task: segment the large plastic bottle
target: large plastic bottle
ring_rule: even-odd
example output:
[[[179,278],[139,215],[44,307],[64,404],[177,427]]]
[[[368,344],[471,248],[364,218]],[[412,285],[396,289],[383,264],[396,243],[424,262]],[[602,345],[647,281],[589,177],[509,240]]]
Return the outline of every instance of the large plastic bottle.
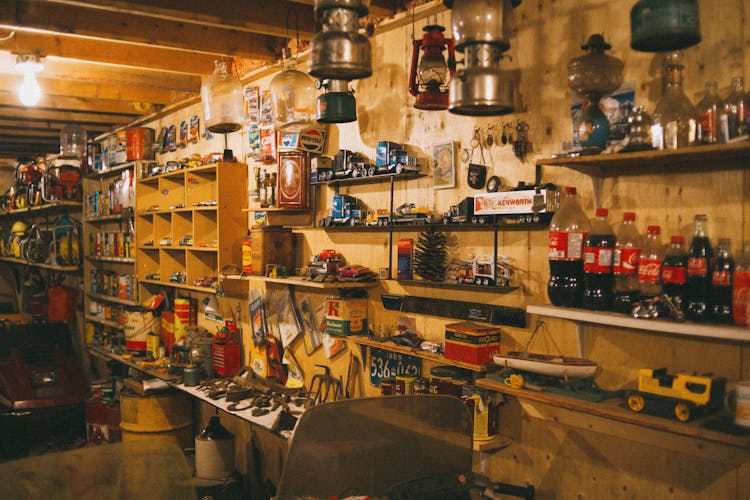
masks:
[[[661,270],[665,254],[665,250],[660,239],[660,226],[656,225],[652,225],[647,227],[647,234],[640,257],[638,267],[638,278],[641,295],[644,297],[653,297],[662,293]]]
[[[608,211],[605,207],[596,209],[596,215],[584,244],[584,283],[583,308],[597,310],[612,310],[614,294],[613,269],[613,257],[615,242],[615,237],[611,227],[607,221]]]
[[[731,253],[731,241],[727,238],[720,238],[718,244],[715,261],[712,267],[711,278],[711,315],[714,321],[721,323],[732,323],[732,301],[733,273],[735,269],[735,263]]]
[[[578,201],[576,187],[566,187],[565,196],[560,207],[551,220],[549,234],[549,253],[550,279],[548,283],[548,294],[553,306],[580,307],[582,303],[583,287],[583,244],[589,231],[590,223]]]
[[[743,326],[747,326],[747,321],[748,295],[750,291],[750,241],[745,241],[743,252],[736,264],[733,277],[733,319],[735,324]]]
[[[685,300],[687,273],[687,266],[688,256],[684,246],[684,237],[681,235],[673,235],[672,237],[663,262],[661,275],[663,291],[671,298],[674,305],[684,312],[685,308]]]
[[[705,321],[709,319],[710,313],[709,303],[711,286],[711,276],[710,269],[713,252],[708,236],[707,227],[707,215],[695,215],[695,229],[693,238],[690,245],[688,262],[687,291],[686,295],[687,303],[686,313],[688,318],[693,321]]]
[[[642,239],[635,225],[636,214],[632,212],[624,212],[621,226],[616,234],[616,241],[613,262],[613,271],[615,287],[614,310],[629,314],[632,310],[632,304],[637,301],[640,293],[637,274],[638,262],[642,248]]]

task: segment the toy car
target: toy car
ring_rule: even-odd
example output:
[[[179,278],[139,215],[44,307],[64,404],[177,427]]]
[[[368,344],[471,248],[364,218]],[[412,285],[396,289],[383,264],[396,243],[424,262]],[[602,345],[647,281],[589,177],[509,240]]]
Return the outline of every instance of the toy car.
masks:
[[[185,236],[179,241],[179,246],[192,246],[193,244],[193,236],[189,234]]]
[[[331,249],[325,249],[315,256],[315,259],[328,262],[335,261],[339,261],[343,260],[342,255],[335,250]]]
[[[372,274],[369,268],[358,264],[353,264],[349,265],[343,266],[338,269],[339,275],[346,277],[357,278],[365,276]]]
[[[175,283],[185,284],[186,282],[186,276],[185,274],[178,271],[170,275],[169,280],[170,282]]]

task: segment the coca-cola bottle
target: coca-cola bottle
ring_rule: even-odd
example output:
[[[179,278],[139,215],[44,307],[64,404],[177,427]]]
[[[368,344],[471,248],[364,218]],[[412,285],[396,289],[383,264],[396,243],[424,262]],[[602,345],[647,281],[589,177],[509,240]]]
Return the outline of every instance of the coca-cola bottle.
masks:
[[[698,142],[702,144],[713,144],[718,142],[720,136],[719,131],[719,115],[723,110],[723,102],[717,92],[717,85],[716,81],[708,81],[706,84],[706,92],[704,97],[696,106],[698,114],[698,125],[697,130],[698,138]]]
[[[672,236],[663,262],[661,276],[663,291],[671,298],[674,305],[684,312],[685,300],[685,291],[687,280],[687,269],[688,255],[684,247],[684,237],[680,235]]]
[[[612,310],[614,295],[613,286],[613,255],[615,243],[615,238],[611,227],[607,221],[608,212],[607,208],[596,208],[596,215],[584,244],[584,283],[583,308],[597,310]]]
[[[613,269],[615,288],[614,310],[629,314],[632,309],[632,304],[637,301],[640,293],[637,272],[639,259],[642,247],[642,239],[635,225],[635,213],[626,211],[623,215],[623,221],[616,235],[616,241],[613,262]]]
[[[743,134],[745,126],[744,122],[747,117],[747,98],[744,91],[744,82],[742,76],[732,77],[731,85],[732,89],[730,93],[724,101],[724,111],[721,117],[722,132],[726,141],[733,139]]]
[[[582,303],[583,287],[583,244],[590,227],[590,223],[578,201],[576,187],[566,187],[565,196],[558,211],[554,215],[550,223],[549,238],[549,254],[550,276],[548,284],[548,293],[551,303],[557,306],[580,307]]]
[[[638,279],[641,295],[647,297],[653,297],[662,293],[661,276],[661,269],[665,254],[663,245],[660,240],[660,226],[656,225],[650,225],[647,229],[647,234],[638,264]]]
[[[710,311],[709,303],[711,287],[711,280],[710,267],[713,251],[707,234],[707,215],[695,215],[695,230],[689,251],[687,277],[687,289],[686,296],[687,302],[686,313],[689,320],[696,321],[705,321],[709,319]]]
[[[734,323],[743,326],[747,325],[748,294],[750,291],[750,241],[745,241],[744,248],[742,254],[736,264],[733,276],[733,303],[732,310]]]
[[[733,287],[732,279],[735,266],[734,260],[731,254],[731,241],[727,238],[720,238],[718,244],[715,261],[712,267],[711,278],[711,315],[714,321],[722,323],[732,323],[732,285]]]

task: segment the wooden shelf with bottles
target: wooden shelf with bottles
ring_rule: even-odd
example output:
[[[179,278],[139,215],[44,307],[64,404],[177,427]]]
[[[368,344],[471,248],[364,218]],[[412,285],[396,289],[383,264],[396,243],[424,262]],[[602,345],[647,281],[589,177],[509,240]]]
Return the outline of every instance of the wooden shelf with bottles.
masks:
[[[199,279],[217,277],[223,264],[241,262],[241,236],[247,233],[247,216],[243,210],[247,208],[247,167],[245,163],[220,162],[213,164],[184,169],[139,179],[136,183],[136,270],[140,284],[153,293],[153,287],[165,286],[215,294],[215,288],[190,285]],[[167,281],[177,273],[184,273],[184,283]],[[159,275],[158,281],[145,277]]]

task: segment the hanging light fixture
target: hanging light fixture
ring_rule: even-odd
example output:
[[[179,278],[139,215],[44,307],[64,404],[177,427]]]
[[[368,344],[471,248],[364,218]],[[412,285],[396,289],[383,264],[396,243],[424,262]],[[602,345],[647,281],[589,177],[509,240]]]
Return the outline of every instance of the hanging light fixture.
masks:
[[[630,14],[631,22],[631,47],[636,50],[647,52],[667,52],[687,48],[701,42],[701,37],[698,0],[639,0],[633,7]]]
[[[296,59],[291,58],[289,48],[284,48],[283,52],[284,70],[275,76],[270,83],[270,89],[274,124],[277,130],[293,132],[303,130],[313,124],[315,118],[316,108],[314,82],[308,75],[293,68]]]
[[[243,122],[243,107],[242,84],[237,76],[229,72],[225,60],[216,60],[213,74],[208,76],[201,87],[201,97],[206,128],[211,132],[224,134],[225,141],[224,160],[232,161],[233,155],[231,150],[227,148],[227,141],[226,134],[240,130]]]
[[[444,27],[436,24],[423,27],[424,34],[421,40],[413,40],[413,50],[409,82],[409,92],[416,97],[414,107],[418,109],[431,110],[443,110],[448,108],[448,100],[449,96],[447,82],[448,73],[452,78],[455,73],[455,53],[453,39],[446,39],[443,35]],[[448,49],[448,62],[442,52]],[[420,48],[423,52],[421,59],[419,57]]]
[[[35,75],[43,70],[43,65],[39,56],[31,54],[25,55],[18,55],[15,70],[23,75],[23,80],[21,84],[18,88],[18,95],[21,102],[24,106],[34,106],[41,100],[42,90]]]
[[[370,42],[366,37],[358,33],[360,17],[366,16],[369,11],[369,0],[315,0],[314,4],[315,14],[320,19],[322,30],[314,35],[311,45],[311,63],[309,74],[320,79],[345,80],[351,80],[369,77],[372,73]]]

